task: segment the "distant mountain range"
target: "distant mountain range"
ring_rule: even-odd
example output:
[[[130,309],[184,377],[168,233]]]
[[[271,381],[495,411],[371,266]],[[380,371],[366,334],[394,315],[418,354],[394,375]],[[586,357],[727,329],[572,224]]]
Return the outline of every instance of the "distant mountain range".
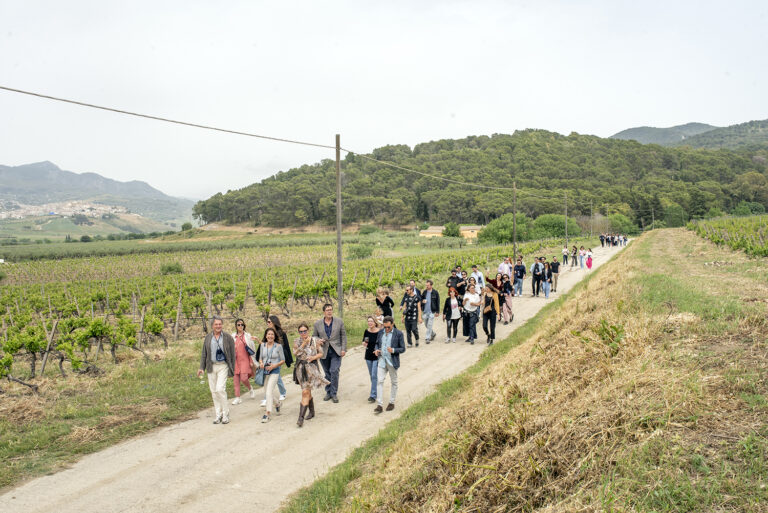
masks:
[[[645,126],[627,129],[611,136],[612,139],[634,140],[643,144],[656,144],[672,146],[684,141],[689,137],[712,130],[719,128],[718,127],[702,123],[693,122],[682,125],[665,128],[661,128]]]
[[[84,173],[80,174],[63,170],[54,164],[48,161],[18,166],[0,166],[0,202],[12,201],[31,205],[78,200],[124,207],[132,212],[154,220],[165,222],[182,222],[191,218],[191,212],[194,202],[187,199],[171,197],[141,181],[121,182],[107,178],[95,173]]]
[[[724,148],[733,149],[764,145],[768,145],[768,120],[759,120],[723,127],[719,127],[697,122],[665,128],[650,127],[646,126],[627,129],[611,136],[612,139],[634,140],[643,144],[657,144],[665,146],[689,146],[695,148],[717,149]]]

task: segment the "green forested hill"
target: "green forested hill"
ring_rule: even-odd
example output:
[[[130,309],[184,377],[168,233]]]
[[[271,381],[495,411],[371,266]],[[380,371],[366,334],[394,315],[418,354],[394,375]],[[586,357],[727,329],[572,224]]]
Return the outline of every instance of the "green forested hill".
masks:
[[[682,125],[665,128],[652,127],[646,126],[627,129],[613,135],[610,138],[626,140],[634,140],[643,144],[650,144],[673,145],[679,144],[692,136],[710,131],[719,128],[714,126],[702,123],[693,122]]]
[[[712,149],[723,148],[728,148],[733,149],[745,147],[759,146],[768,144],[768,120],[757,120],[712,130],[689,137],[676,144],[688,146],[695,148],[708,148]]]
[[[457,140],[441,140],[417,145],[412,149],[405,145],[387,146],[374,150],[370,156],[422,172],[477,184],[508,187],[516,180],[518,189],[518,210],[533,217],[546,213],[562,213],[564,194],[567,190],[569,215],[589,214],[590,200],[598,213],[624,213],[641,226],[648,224],[653,216],[666,220],[668,225],[678,225],[689,217],[703,216],[713,208],[729,211],[741,201],[756,202],[768,207],[767,151],[698,150],[687,147],[671,148],[628,141],[575,134],[567,136],[541,130],[524,130],[511,135],[473,136]],[[452,221],[463,223],[485,223],[512,210],[512,192],[471,188],[401,171],[348,154],[342,163],[344,175],[343,186],[344,222],[408,223],[421,220],[436,224]],[[333,160],[324,161],[289,170],[239,190],[217,195],[196,204],[193,214],[203,221],[245,222],[274,226],[304,225],[315,222],[335,223],[335,173]]]

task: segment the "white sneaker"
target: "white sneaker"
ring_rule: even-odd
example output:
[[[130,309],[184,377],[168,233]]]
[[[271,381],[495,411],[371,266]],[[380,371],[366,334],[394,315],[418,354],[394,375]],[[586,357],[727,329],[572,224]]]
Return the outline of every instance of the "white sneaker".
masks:
[[[261,407],[266,407],[266,399],[263,399],[260,404]]]
[[[268,415],[263,415],[261,422],[264,423],[265,423],[269,422],[270,418]]]
[[[228,424],[230,421],[229,417],[229,413],[227,412],[226,414],[225,412],[221,421],[222,424]]]
[[[287,395],[283,394],[279,396],[279,401],[281,402],[285,400],[286,396]]]
[[[451,338],[447,338],[445,342],[447,344],[451,342]]]
[[[256,394],[255,393],[255,389],[252,388],[250,391],[250,398],[253,399],[254,399]]]
[[[233,405],[237,405],[242,403],[242,401],[240,397],[236,397],[232,402],[231,404]]]

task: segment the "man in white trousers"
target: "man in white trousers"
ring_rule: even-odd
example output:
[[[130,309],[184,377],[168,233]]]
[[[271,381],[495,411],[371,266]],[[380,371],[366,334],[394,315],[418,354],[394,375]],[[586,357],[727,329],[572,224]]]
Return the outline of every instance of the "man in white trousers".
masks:
[[[205,337],[201,353],[200,367],[197,373],[198,378],[202,377],[203,371],[207,373],[209,386],[215,409],[215,416],[214,424],[229,424],[229,412],[226,385],[227,379],[234,376],[235,354],[235,347],[234,340],[230,334],[223,332],[223,321],[219,316],[214,316],[212,322],[212,331]]]

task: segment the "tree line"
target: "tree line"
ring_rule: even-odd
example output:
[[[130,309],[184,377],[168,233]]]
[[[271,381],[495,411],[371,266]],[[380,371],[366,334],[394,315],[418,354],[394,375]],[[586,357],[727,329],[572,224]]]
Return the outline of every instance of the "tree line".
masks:
[[[545,214],[563,214],[566,191],[569,216],[612,215],[620,213],[641,229],[650,225],[683,226],[689,219],[730,212],[738,207],[753,211],[768,207],[768,150],[765,146],[740,150],[710,150],[685,147],[672,148],[573,133],[567,136],[542,130],[524,130],[511,135],[473,136],[456,140],[448,139],[419,144],[412,149],[406,145],[391,145],[376,149],[368,156],[376,160],[392,162],[420,172],[465,182],[509,188],[517,182],[517,211],[533,219]],[[368,222],[391,225],[418,222],[444,224],[448,222],[485,224],[513,210],[513,191],[474,188],[401,171],[349,153],[342,161],[343,183],[342,191],[343,223]],[[246,223],[278,227],[301,226],[314,223],[335,224],[335,162],[329,159],[285,171],[241,189],[217,194],[194,205],[193,215],[202,222]]]

